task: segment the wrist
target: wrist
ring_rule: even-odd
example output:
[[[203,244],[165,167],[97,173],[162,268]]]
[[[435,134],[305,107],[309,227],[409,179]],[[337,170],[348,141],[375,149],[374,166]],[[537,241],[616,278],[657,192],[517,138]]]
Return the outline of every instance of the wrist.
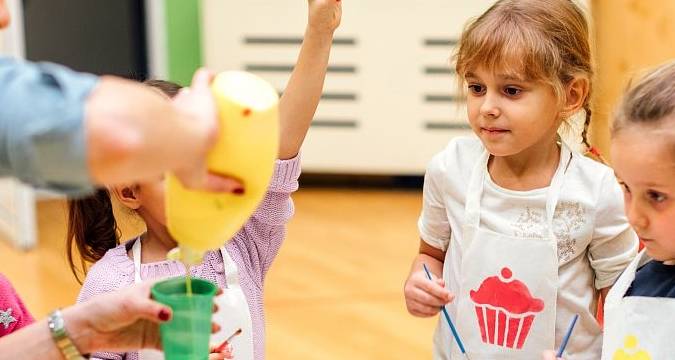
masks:
[[[62,316],[65,323],[66,330],[70,339],[76,348],[83,354],[87,354],[94,351],[93,346],[96,336],[96,332],[86,316],[86,310],[84,310],[86,305],[83,304],[70,307],[62,310]]]
[[[328,41],[332,42],[336,28],[332,29],[323,25],[314,25],[310,23],[307,27],[305,31],[305,38],[308,39],[308,38],[320,40]]]

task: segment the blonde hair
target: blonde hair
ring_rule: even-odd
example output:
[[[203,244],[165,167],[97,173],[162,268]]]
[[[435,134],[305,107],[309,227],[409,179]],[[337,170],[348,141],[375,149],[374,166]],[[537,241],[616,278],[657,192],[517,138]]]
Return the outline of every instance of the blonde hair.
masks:
[[[658,126],[662,125],[663,121],[675,114],[675,61],[671,61],[651,70],[639,81],[634,85],[629,87],[618,107],[615,114],[615,118],[612,130],[612,135],[615,135],[631,125],[649,125]]]
[[[497,2],[484,13],[466,26],[462,34],[455,57],[455,65],[459,80],[463,83],[468,72],[477,67],[484,67],[489,71],[498,70],[529,81],[543,81],[551,86],[561,106],[565,101],[565,86],[576,77],[586,77],[589,83],[588,92],[583,102],[585,118],[581,135],[583,143],[589,150],[591,147],[587,139],[587,133],[591,118],[590,97],[593,71],[589,38],[589,28],[583,11],[570,0],[502,0]],[[569,117],[562,120],[568,121]]]

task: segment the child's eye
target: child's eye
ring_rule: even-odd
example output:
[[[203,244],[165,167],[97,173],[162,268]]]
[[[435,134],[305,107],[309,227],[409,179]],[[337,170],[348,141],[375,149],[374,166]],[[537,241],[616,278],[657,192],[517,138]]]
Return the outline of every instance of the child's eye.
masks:
[[[469,84],[468,89],[469,87],[470,92],[475,95],[479,95],[483,93],[485,91],[485,87],[479,84]]]
[[[504,88],[504,93],[509,96],[515,96],[519,95],[522,91],[522,90],[516,87],[509,86]]]
[[[667,198],[665,194],[656,191],[650,190],[647,191],[647,196],[649,200],[657,203],[660,203],[666,200]]]

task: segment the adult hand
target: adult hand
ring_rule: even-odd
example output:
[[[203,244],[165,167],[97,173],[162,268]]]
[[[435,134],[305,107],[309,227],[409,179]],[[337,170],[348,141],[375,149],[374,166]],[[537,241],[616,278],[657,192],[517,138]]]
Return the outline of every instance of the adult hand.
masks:
[[[207,169],[206,159],[208,152],[215,144],[218,139],[219,131],[219,123],[216,105],[210,86],[214,75],[205,69],[199,69],[194,75],[191,87],[182,89],[173,100],[174,105],[181,111],[192,116],[197,131],[203,132],[207,140],[201,157],[191,164],[183,168],[174,170],[174,174],[187,188],[202,189],[207,191],[243,193],[244,189],[241,182],[224,174],[217,174]]]
[[[151,281],[135,285],[125,289],[96,296],[84,302],[63,310],[63,315],[68,332],[76,346],[83,353],[89,353],[101,351],[120,352],[136,351],[142,349],[161,349],[159,330],[159,324],[170,320],[172,316],[172,310],[167,306],[150,299],[150,291],[155,282]],[[213,324],[211,329],[214,333],[220,330],[219,325]],[[217,295],[221,294],[223,290],[218,290]],[[218,310],[214,304],[214,313]]]

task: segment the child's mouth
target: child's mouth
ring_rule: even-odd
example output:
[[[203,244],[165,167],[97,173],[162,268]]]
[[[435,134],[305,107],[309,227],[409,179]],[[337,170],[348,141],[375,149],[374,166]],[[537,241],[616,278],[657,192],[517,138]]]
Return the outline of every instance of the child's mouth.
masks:
[[[501,128],[481,128],[481,132],[488,135],[502,135],[510,132],[509,130]]]

